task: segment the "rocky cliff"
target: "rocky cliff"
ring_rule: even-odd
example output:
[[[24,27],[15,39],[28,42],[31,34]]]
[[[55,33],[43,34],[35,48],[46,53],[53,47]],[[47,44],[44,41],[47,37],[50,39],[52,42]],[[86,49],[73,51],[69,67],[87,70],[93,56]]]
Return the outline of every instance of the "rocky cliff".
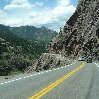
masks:
[[[49,48],[51,53],[58,53],[62,54],[67,57],[77,58],[77,57],[81,56],[87,58],[90,56],[94,59],[94,60],[99,59],[99,0],[79,0],[79,3],[77,7],[75,12],[66,23],[62,30],[61,28],[60,31],[59,36],[58,34],[56,38],[54,38],[50,44],[50,48]]]
[[[44,53],[43,53],[37,61],[35,61],[32,67],[30,66],[27,71],[28,73],[34,71],[38,71],[51,69],[63,66],[65,66],[72,63],[74,61],[69,59],[68,59],[62,55],[60,54]]]
[[[58,66],[63,66],[67,64],[80,57],[86,60],[91,57],[94,61],[97,60],[99,60],[99,0],[79,0],[79,2],[75,12],[74,13],[66,23],[64,27],[59,29],[61,30],[60,31],[58,35],[50,42],[49,49],[49,53],[45,54],[42,54],[42,55],[34,64],[32,69],[29,69],[29,71],[33,70],[39,70],[48,69],[54,67],[54,68]]]

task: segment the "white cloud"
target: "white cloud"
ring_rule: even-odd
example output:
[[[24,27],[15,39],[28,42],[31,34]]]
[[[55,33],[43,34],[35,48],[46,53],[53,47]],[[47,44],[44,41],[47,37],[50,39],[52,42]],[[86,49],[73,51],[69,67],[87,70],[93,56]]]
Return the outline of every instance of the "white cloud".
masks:
[[[41,6],[43,5],[43,2],[35,2],[36,5]]]
[[[32,21],[36,24],[40,25],[41,23],[41,25],[49,23],[52,21],[51,11],[46,12],[48,11],[43,11],[41,12],[32,12],[28,15],[30,16]]]
[[[0,20],[2,21],[7,17],[7,13],[4,11],[0,9]]]
[[[8,10],[20,8],[28,9],[32,9],[33,6],[27,1],[29,0],[12,0],[9,5],[7,5],[3,8],[6,10]]]
[[[3,10],[0,10],[0,15],[1,17],[4,13]]]
[[[6,25],[15,26],[19,26],[20,23],[22,26],[22,19],[11,18],[13,19],[8,20],[10,19],[6,19]]]
[[[58,6],[53,9],[53,14],[55,14],[56,17],[62,17],[63,16],[63,17],[66,17],[67,15],[71,15],[75,11],[75,7],[72,6],[72,5],[66,6],[66,7],[65,6]],[[66,15],[66,16],[65,16]]]
[[[58,0],[58,5],[61,6],[66,6],[70,5],[70,0]]]
[[[30,4],[28,0],[12,0],[8,6],[7,4],[4,8],[4,11],[1,11],[0,9],[0,24],[3,24],[13,26],[29,25],[38,26],[36,27],[40,26],[44,26],[42,25],[46,26],[51,29],[58,30],[59,30],[59,27],[63,27],[65,23],[75,10],[75,7],[74,6],[70,4],[70,0],[57,0],[57,5],[53,8],[45,8],[41,5],[43,5],[43,2],[35,2],[34,4]],[[37,6],[40,6],[41,10],[40,11],[34,10],[39,7]],[[18,8],[19,10],[16,13],[16,11]],[[20,9],[21,13],[18,13]],[[28,11],[26,10],[29,9]],[[1,16],[2,14],[2,18]],[[25,10],[22,10],[23,9]],[[48,10],[45,10],[46,9]]]
[[[52,29],[57,30],[60,28],[58,27],[63,27],[66,21],[67,20],[68,20],[71,15],[72,15],[76,8],[72,5],[70,5],[70,0],[65,1],[67,0],[62,0],[62,2],[59,1],[61,0],[58,0],[57,5],[57,6],[52,9],[48,9],[47,11],[35,12],[32,11],[29,15],[30,15],[31,19],[33,22],[34,23],[38,25],[44,25],[48,27],[48,26]]]

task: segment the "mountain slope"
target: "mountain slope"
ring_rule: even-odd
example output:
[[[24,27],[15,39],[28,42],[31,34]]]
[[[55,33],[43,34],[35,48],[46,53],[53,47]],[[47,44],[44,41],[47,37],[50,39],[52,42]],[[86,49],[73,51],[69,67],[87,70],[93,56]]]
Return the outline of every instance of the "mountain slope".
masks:
[[[33,26],[27,26],[29,25],[25,26],[15,27],[10,27],[11,32],[12,32],[18,36],[21,37],[31,40],[42,41],[48,43],[52,40],[51,39],[57,35],[57,32],[51,30],[43,26],[44,27],[38,28],[37,28]]]
[[[21,37],[20,39],[20,37],[16,35],[11,31],[9,26],[0,25],[0,76],[3,75],[7,75],[15,73],[24,72],[25,72],[28,67],[31,66],[32,66],[33,62],[42,54],[40,53],[43,53],[47,51],[46,48],[48,42],[42,41],[32,40],[25,38]]]
[[[75,12],[66,23],[62,30],[61,29],[59,35],[55,38],[54,38],[50,44],[50,52],[55,53],[60,53],[67,57],[71,57],[73,58],[80,57],[84,57],[86,60],[88,57],[92,57],[94,60],[98,59],[99,61],[99,1],[97,0],[79,0],[79,3]]]
[[[15,72],[22,72],[29,66],[30,66],[32,62],[27,58],[27,59],[25,58],[29,55],[27,55],[22,51],[25,49],[21,47],[23,46],[17,46],[12,43],[10,43],[4,39],[2,38],[0,38],[0,76],[5,75],[9,75],[12,71],[12,73]]]

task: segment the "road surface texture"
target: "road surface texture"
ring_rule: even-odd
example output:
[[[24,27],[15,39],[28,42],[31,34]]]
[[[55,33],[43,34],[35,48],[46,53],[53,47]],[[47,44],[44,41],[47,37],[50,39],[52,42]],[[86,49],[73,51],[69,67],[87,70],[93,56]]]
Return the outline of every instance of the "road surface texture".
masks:
[[[1,84],[1,80],[0,83],[0,99],[40,99],[38,98],[43,99],[99,99],[99,67],[94,64],[95,63],[90,63],[76,62],[75,64],[68,66],[59,68],[51,71],[52,70],[37,73],[32,75],[26,76],[28,77],[23,76],[17,79],[14,79],[14,77],[11,81],[3,82]]]

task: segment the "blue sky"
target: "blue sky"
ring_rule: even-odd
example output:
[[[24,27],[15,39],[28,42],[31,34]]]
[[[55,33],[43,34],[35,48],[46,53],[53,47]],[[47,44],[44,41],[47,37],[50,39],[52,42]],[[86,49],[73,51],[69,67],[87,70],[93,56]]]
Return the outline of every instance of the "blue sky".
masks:
[[[69,18],[74,12],[76,8],[78,1],[79,0],[0,0],[0,24],[8,25],[13,27],[14,26],[19,26],[32,25],[38,27],[45,26],[49,28],[54,30],[59,31],[59,28],[64,26],[66,22]]]

